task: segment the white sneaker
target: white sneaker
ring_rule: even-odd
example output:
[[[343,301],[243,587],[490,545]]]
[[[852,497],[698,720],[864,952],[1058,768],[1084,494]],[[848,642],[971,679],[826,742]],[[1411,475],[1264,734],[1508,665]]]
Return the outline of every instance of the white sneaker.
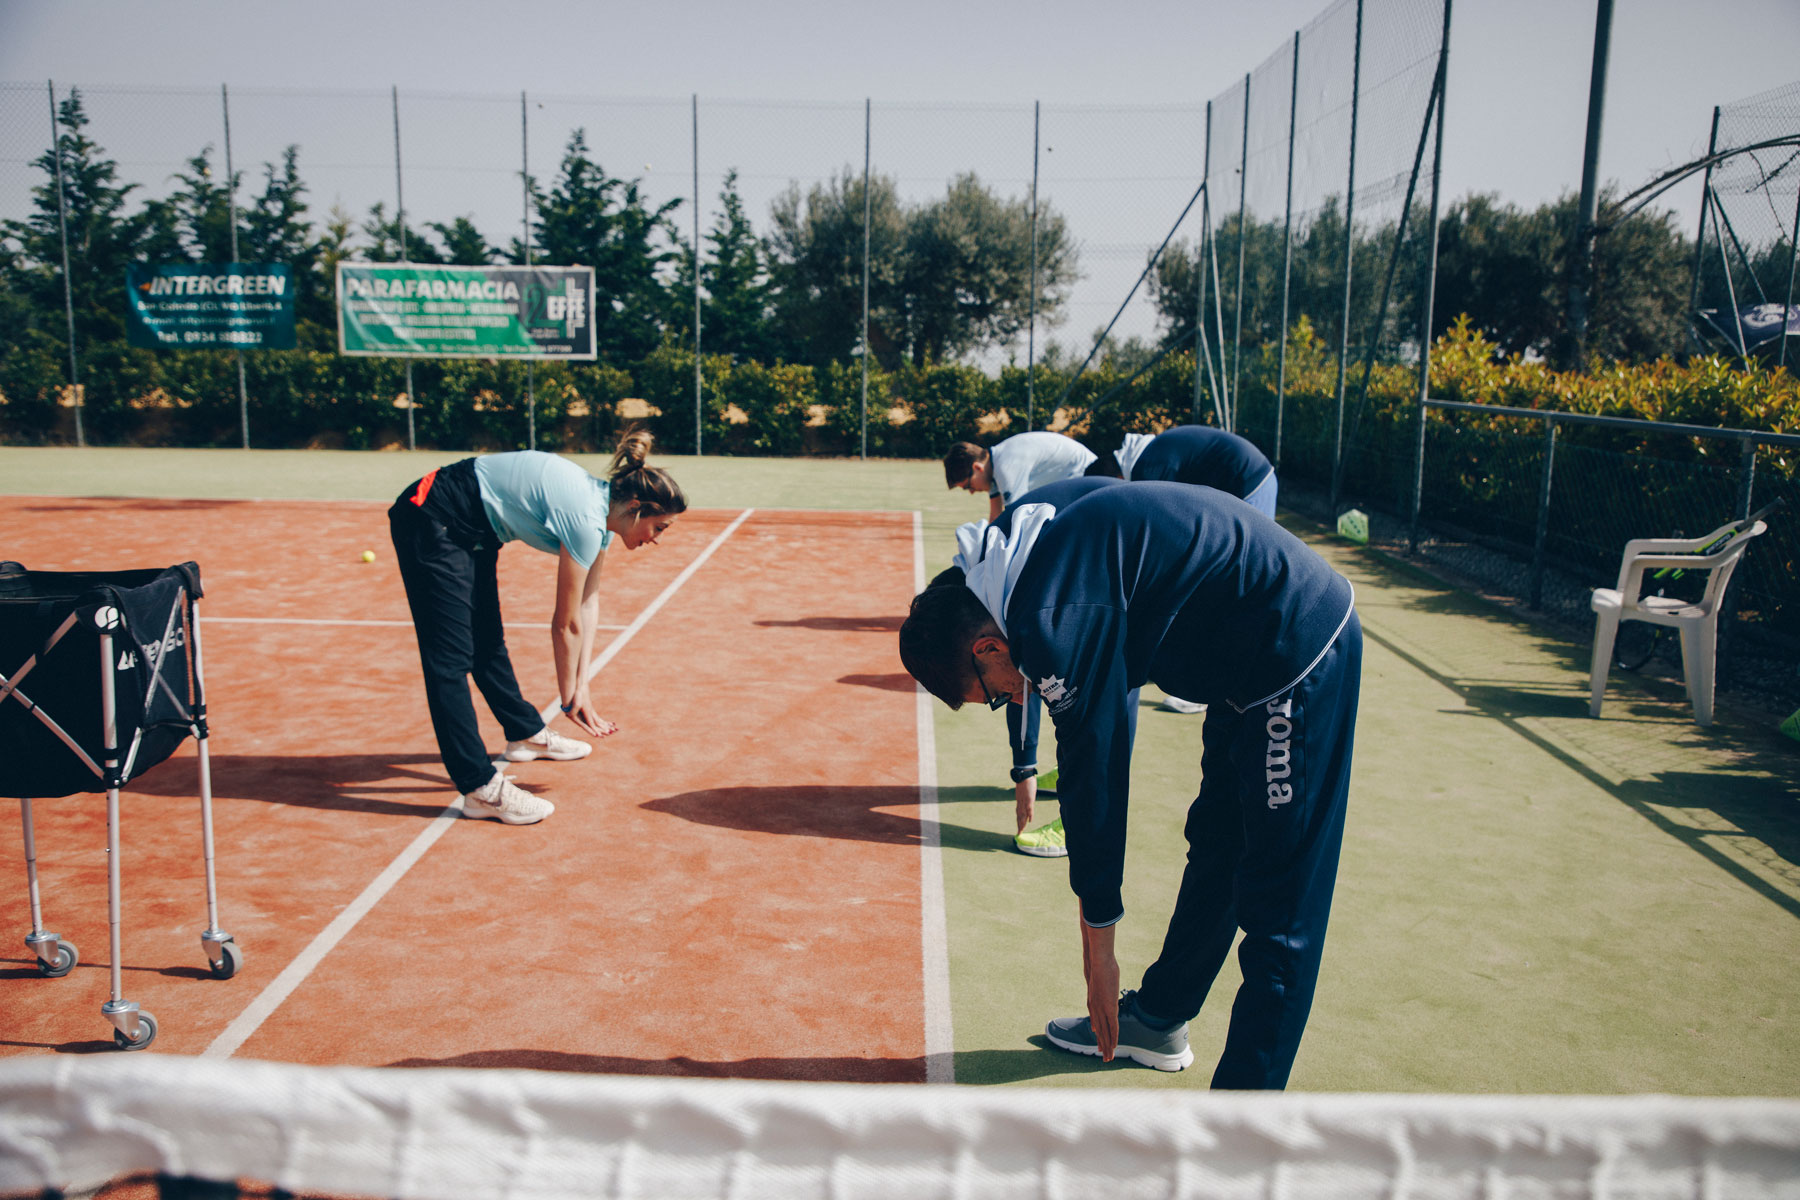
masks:
[[[554,804],[516,786],[510,777],[497,771],[492,779],[480,788],[464,796],[464,817],[471,819],[495,819],[511,825],[523,825],[539,822],[554,812]]]
[[[582,759],[591,753],[592,744],[562,735],[547,728],[525,741],[508,741],[502,756],[508,762],[526,762],[541,758],[557,761],[568,761]]]
[[[1159,706],[1162,710],[1186,714],[1204,713],[1207,709],[1207,704],[1194,702],[1168,694]]]

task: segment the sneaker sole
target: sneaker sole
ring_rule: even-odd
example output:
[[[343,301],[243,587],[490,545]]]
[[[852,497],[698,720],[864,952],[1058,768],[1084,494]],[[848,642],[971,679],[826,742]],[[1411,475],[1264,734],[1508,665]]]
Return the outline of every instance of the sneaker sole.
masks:
[[[564,754],[535,750],[503,751],[501,758],[508,762],[521,763],[544,759],[551,761],[576,761],[587,757],[591,750],[591,746],[588,752],[573,754]]]
[[[1115,1051],[1115,1058],[1122,1056],[1143,1065],[1165,1072],[1178,1072],[1184,1070],[1195,1060],[1191,1047],[1182,1051],[1180,1055],[1170,1055],[1142,1048],[1120,1044]],[[1058,1037],[1053,1027],[1046,1026],[1046,1037],[1054,1045],[1064,1050],[1093,1057],[1101,1057],[1097,1047],[1067,1041]]]
[[[1067,857],[1068,853],[1066,847],[1033,847],[1029,848],[1018,845],[1015,840],[1014,846],[1019,853],[1029,856],[1047,858],[1056,858]]]
[[[554,805],[549,805],[546,811],[540,815],[522,818],[517,818],[499,811],[475,811],[466,806],[463,810],[463,819],[490,819],[497,820],[505,824],[516,826],[527,825],[540,822],[554,812]]]

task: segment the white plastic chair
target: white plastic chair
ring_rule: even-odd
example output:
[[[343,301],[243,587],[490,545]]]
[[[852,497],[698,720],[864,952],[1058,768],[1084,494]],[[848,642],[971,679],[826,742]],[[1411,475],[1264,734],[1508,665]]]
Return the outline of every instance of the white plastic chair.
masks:
[[[1616,589],[1596,588],[1590,601],[1597,618],[1592,662],[1590,716],[1599,717],[1620,621],[1640,621],[1677,629],[1680,639],[1684,680],[1697,725],[1710,726],[1713,718],[1714,680],[1718,615],[1727,584],[1751,539],[1767,531],[1766,523],[1753,519],[1729,523],[1702,537],[1690,539],[1635,539],[1626,543]],[[1696,602],[1658,596],[1639,596],[1645,571],[1666,568],[1709,572],[1702,597]],[[1710,554],[1697,553],[1728,537],[1728,541]]]

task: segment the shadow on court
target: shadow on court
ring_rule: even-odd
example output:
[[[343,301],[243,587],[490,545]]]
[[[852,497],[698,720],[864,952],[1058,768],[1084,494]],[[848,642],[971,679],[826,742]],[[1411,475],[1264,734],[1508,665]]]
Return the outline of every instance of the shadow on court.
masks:
[[[699,790],[644,802],[641,808],[704,825],[754,832],[918,846],[922,836],[916,812],[920,796],[917,787],[800,786],[796,787],[731,787]],[[941,827],[944,846],[963,836],[988,837],[983,832],[946,825]]]
[[[325,810],[434,818],[454,799],[454,792],[437,755],[423,754],[288,756],[214,755],[210,756],[213,798],[252,800]],[[194,797],[195,777],[192,760],[184,757],[170,762],[130,783],[128,792],[176,798]]]
[[[1038,1034],[1025,1039],[1032,1048],[957,1051],[954,1060],[956,1083],[969,1085],[1026,1083],[1050,1078],[1120,1072],[1148,1078],[1163,1075],[1192,1079],[1199,1064],[1183,1073],[1161,1072],[1121,1057],[1110,1063],[1088,1056],[1071,1053],[1054,1047],[1043,1034]]]
[[[840,677],[836,682],[849,685],[870,687],[876,689],[904,693],[913,693],[917,686],[911,676],[903,673],[891,674],[853,674]]]
[[[875,632],[898,633],[904,618],[898,616],[888,617],[809,617],[790,620],[759,620],[754,623],[760,627],[791,627],[833,632]]]
[[[1800,902],[1715,846],[1720,836],[1759,843],[1766,851],[1762,867],[1800,888],[1800,812],[1795,803],[1791,755],[1767,733],[1725,726],[1693,731],[1717,749],[1720,769],[1708,771],[1658,771],[1637,779],[1615,780],[1569,747],[1522,722],[1536,718],[1570,718],[1588,722],[1586,697],[1553,692],[1548,685],[1530,688],[1455,677],[1433,667],[1394,641],[1366,627],[1364,635],[1422,674],[1461,696],[1475,716],[1501,721],[1512,733],[1557,760],[1628,807],[1655,827],[1792,915],[1800,918]],[[1597,730],[1606,722],[1641,720],[1667,726],[1668,707],[1638,695],[1610,700]],[[1723,831],[1713,822],[1691,822],[1670,815],[1683,810],[1707,811],[1733,827]]]
[[[778,1058],[759,1057],[727,1061],[709,1061],[683,1057],[648,1059],[529,1049],[477,1051],[441,1059],[407,1058],[388,1065],[403,1068],[474,1068],[547,1070],[590,1074],[825,1082],[894,1083],[921,1083],[925,1076],[924,1059],[868,1059],[843,1056]]]

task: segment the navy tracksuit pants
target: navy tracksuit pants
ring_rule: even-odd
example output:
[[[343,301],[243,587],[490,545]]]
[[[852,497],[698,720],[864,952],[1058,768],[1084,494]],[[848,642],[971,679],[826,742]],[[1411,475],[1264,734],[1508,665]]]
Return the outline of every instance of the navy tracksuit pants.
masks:
[[[1343,833],[1359,690],[1362,635],[1355,613],[1313,671],[1287,692],[1242,714],[1227,705],[1210,706],[1203,730],[1202,784],[1187,816],[1188,861],[1161,954],[1144,975],[1137,1002],[1149,1016],[1187,1021],[1197,1015],[1240,927],[1245,932],[1238,956],[1244,980],[1234,1003],[1225,1047],[1211,1083],[1215,1089],[1279,1089],[1285,1086],[1306,1024],[1318,976]]]
[[[389,509],[390,531],[416,630],[429,710],[443,761],[458,792],[468,794],[490,781],[496,771],[483,743],[467,681],[472,677],[509,740],[525,740],[545,727],[539,712],[521,695],[505,642],[497,586],[498,542],[481,504],[471,458],[440,470],[407,488]],[[424,488],[424,504],[414,502]]]

